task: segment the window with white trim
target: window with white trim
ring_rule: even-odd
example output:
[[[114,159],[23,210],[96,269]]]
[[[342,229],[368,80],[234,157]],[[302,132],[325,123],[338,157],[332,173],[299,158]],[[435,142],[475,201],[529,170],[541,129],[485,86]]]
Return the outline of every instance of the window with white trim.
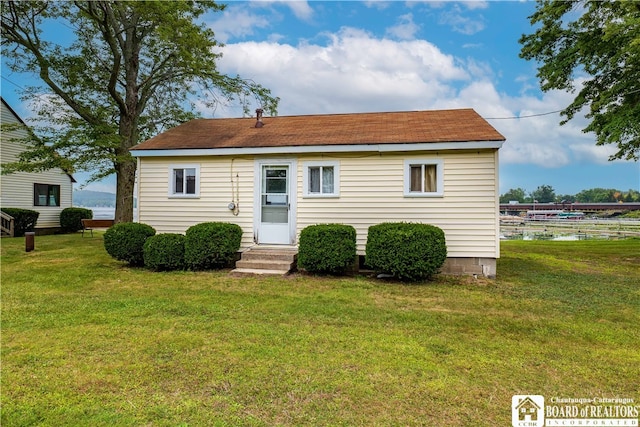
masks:
[[[413,159],[411,160],[405,160],[404,183],[404,195],[410,197],[439,197],[443,196],[444,183],[443,174],[443,161],[440,159]]]
[[[322,162],[305,162],[303,165],[303,197],[339,197],[339,162]]]
[[[169,197],[178,197],[195,198],[199,197],[199,193],[200,169],[199,165],[171,165],[169,168]]]

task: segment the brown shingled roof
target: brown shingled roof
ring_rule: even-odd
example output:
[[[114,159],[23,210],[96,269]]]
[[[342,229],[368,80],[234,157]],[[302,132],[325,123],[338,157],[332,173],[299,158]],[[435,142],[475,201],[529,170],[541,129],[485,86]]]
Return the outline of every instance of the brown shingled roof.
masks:
[[[239,148],[372,144],[486,141],[505,141],[504,137],[472,109],[344,114],[264,117],[264,127],[255,128],[256,118],[196,119],[178,126],[156,136],[132,148],[136,150],[161,150]]]

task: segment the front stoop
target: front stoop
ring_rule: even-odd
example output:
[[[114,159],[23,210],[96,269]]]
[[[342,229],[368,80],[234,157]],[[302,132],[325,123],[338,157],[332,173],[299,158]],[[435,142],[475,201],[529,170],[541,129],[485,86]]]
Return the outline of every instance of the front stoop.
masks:
[[[285,275],[296,268],[298,251],[296,247],[262,246],[256,246],[242,252],[240,260],[236,262],[236,267],[231,273],[254,274]]]

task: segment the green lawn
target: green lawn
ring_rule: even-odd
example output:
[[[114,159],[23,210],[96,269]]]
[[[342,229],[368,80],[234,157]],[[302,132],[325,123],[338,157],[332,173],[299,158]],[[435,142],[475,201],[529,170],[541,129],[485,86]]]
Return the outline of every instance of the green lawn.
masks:
[[[515,394],[540,394],[548,397],[626,397],[640,402],[640,241],[549,242],[535,241],[503,242],[497,281],[446,278],[420,285],[405,285],[363,277],[319,278],[296,274],[286,278],[234,277],[225,272],[190,272],[156,273],[127,267],[106,255],[101,235],[89,238],[78,235],[36,236],[36,251],[24,253],[24,238],[2,239],[1,425],[8,426],[256,425],[428,425],[511,426],[511,397]]]

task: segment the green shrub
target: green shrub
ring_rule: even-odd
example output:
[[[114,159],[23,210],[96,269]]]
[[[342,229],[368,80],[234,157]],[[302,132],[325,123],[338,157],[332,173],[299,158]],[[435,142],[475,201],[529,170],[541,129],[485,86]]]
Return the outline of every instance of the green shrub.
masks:
[[[299,243],[298,266],[312,273],[329,274],[341,274],[354,265],[356,257],[356,230],[351,225],[337,224],[320,224],[306,227],[301,231]]]
[[[1,210],[14,218],[14,236],[19,237],[24,236],[25,232],[31,232],[34,230],[40,213],[36,211],[32,210],[17,208],[2,208]]]
[[[119,223],[114,225],[107,230],[104,235],[104,245],[106,250],[113,258],[127,262],[133,266],[139,266],[144,265],[144,261],[143,248],[145,241],[156,233],[154,228],[146,224],[140,223],[133,223]]]
[[[189,269],[196,270],[201,270],[221,268],[227,267],[234,262],[236,254],[240,247],[242,235],[242,229],[236,224],[216,222],[209,222],[194,225],[187,230],[185,236],[185,264]]]
[[[392,274],[401,281],[418,281],[428,279],[440,269],[447,257],[447,252],[444,232],[438,227],[426,224],[408,223],[383,223],[369,227],[365,261],[368,266],[379,272]]]
[[[81,219],[93,219],[93,213],[90,209],[75,207],[70,207],[62,210],[60,214],[60,224],[62,228],[65,232],[76,232],[82,229]]]
[[[184,243],[185,237],[181,234],[165,233],[167,234],[159,234],[148,237],[143,246],[143,252],[144,264],[147,268],[158,271],[162,271],[179,270],[184,268]]]

